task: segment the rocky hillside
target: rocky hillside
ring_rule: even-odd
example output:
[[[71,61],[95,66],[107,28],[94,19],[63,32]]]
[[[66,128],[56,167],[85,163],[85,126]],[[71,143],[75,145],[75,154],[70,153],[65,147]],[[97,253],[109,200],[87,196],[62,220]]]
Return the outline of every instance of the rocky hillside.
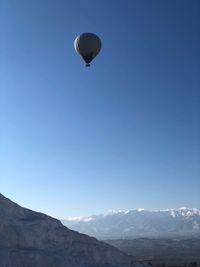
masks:
[[[117,249],[107,244],[98,241],[94,238],[72,231],[62,225],[60,221],[41,213],[35,212],[21,207],[0,194],[0,267],[125,267],[140,266],[140,263],[133,263],[131,258]]]

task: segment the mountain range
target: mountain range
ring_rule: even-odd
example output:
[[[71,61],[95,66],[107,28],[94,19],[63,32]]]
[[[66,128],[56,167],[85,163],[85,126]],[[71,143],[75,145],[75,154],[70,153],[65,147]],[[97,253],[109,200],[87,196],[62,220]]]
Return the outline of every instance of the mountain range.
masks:
[[[184,237],[188,236],[192,237],[196,236],[200,236],[200,210],[196,208],[181,208],[177,209],[172,209],[153,211],[148,211],[143,209],[123,211],[110,211],[105,214],[95,215],[87,217],[81,217],[67,218],[66,220],[62,220],[62,223],[72,229],[85,234],[95,237],[99,239],[120,239],[146,237]]]
[[[60,221],[44,214],[27,209],[20,206],[0,194],[0,267],[83,267],[140,267],[144,264],[133,261],[132,257],[109,245],[96,239],[83,234],[73,231],[62,225]]]

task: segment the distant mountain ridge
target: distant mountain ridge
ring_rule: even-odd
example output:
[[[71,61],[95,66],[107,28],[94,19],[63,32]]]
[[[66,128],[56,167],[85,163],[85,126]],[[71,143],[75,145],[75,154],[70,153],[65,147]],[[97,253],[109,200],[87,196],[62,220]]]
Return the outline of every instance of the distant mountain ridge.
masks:
[[[132,257],[107,244],[96,239],[70,230],[62,225],[60,221],[44,214],[21,207],[7,198],[0,194],[0,267],[83,267],[142,267],[143,263],[138,263],[133,261]]]
[[[196,208],[187,208],[183,207],[178,209],[170,209],[153,211],[143,210],[145,209],[132,210],[122,211],[124,210],[116,211],[110,211],[105,214],[95,215],[87,217],[79,217],[69,218],[65,220],[62,220],[62,223],[70,228],[79,232],[84,233],[96,237],[100,239],[110,239],[144,237],[162,237],[189,236],[193,236],[197,235],[200,236],[200,209]]]

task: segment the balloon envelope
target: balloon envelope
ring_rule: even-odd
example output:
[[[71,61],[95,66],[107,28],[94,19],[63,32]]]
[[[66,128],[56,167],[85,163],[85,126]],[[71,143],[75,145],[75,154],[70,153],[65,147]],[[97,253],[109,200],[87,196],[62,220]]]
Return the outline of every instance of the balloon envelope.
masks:
[[[86,63],[86,66],[90,66],[90,62],[95,58],[100,51],[101,49],[101,42],[100,38],[96,35],[92,33],[84,33],[78,36],[77,37],[74,42],[74,47],[76,51],[83,59]]]

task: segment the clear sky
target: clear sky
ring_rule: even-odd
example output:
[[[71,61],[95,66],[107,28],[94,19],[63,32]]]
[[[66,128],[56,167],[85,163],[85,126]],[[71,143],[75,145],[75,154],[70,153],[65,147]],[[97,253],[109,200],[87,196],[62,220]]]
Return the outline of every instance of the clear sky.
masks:
[[[0,0],[0,192],[23,206],[61,218],[69,216],[86,215],[101,213],[109,209],[132,209],[136,208],[155,209],[186,207],[200,207],[200,53],[200,2],[196,0],[151,1],[145,0],[102,0],[66,0]],[[89,68],[85,68],[83,61],[74,51],[73,44],[75,37],[83,32],[95,32],[103,41],[102,51]]]

